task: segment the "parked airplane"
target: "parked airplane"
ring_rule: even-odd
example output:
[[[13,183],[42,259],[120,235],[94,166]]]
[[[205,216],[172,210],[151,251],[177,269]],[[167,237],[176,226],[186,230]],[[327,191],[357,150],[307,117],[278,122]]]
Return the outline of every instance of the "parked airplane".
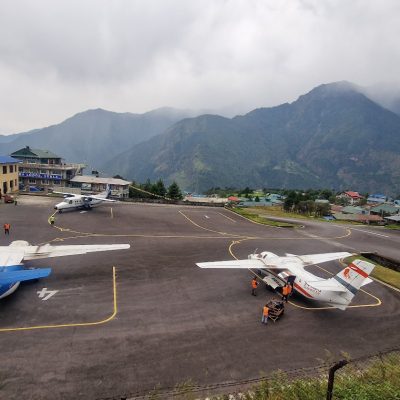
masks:
[[[262,252],[262,253],[249,255],[248,259],[214,262],[197,263],[197,266],[204,268],[231,268],[258,269],[258,274],[263,277],[264,282],[275,289],[284,286],[287,282],[291,283],[296,291],[307,298],[313,300],[321,301],[341,310],[345,310],[352,300],[359,288],[373,281],[368,277],[376,265],[360,260],[355,260],[348,266],[331,278],[325,279],[319,277],[305,270],[305,266],[326,262],[351,256],[352,254],[345,252],[330,253],[306,255],[299,255],[288,254],[284,257],[280,257],[273,253],[269,252]],[[277,269],[279,273],[274,273]]]
[[[71,255],[84,254],[92,252],[118,250],[131,248],[129,244],[101,245],[70,245],[52,246],[49,244],[38,246],[31,246],[27,241],[14,241],[8,246],[0,246],[0,299],[12,294],[18,287],[22,281],[34,280],[39,278],[46,277],[51,273],[51,268],[29,269],[23,269],[22,260],[30,260]]]
[[[106,190],[96,195],[79,195],[71,193],[59,192],[54,191],[53,193],[62,194],[66,195],[65,199],[61,202],[55,205],[54,208],[60,213],[65,210],[70,209],[85,209],[89,210],[99,205],[103,202],[115,202],[115,200],[108,199],[111,192],[108,184]]]

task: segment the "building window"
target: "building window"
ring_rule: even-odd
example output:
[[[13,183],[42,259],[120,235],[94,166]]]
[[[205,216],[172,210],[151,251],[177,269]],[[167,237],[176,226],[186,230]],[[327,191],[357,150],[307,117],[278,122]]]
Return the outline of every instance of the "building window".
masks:
[[[9,168],[9,172],[11,173],[15,172],[14,171],[13,165],[10,165]]]
[[[14,184],[13,180],[10,180],[10,189],[12,190],[14,186]]]
[[[7,166],[3,166],[3,174],[7,174]]]
[[[59,185],[62,183],[60,181],[56,180],[52,183],[55,185]]]
[[[29,182],[31,184],[36,184],[36,179],[31,179],[30,177]]]

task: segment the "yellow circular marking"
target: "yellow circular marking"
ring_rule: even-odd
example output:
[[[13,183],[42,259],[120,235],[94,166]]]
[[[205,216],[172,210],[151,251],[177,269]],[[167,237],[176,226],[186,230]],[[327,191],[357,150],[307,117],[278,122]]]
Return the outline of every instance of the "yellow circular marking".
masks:
[[[113,313],[107,318],[103,320],[99,321],[91,322],[75,323],[47,325],[41,325],[28,327],[8,328],[0,328],[0,333],[5,332],[10,332],[23,331],[45,329],[51,329],[73,327],[77,327],[94,326],[104,324],[110,322],[116,316],[118,311],[117,304],[117,300],[116,277],[116,269],[113,265]]]

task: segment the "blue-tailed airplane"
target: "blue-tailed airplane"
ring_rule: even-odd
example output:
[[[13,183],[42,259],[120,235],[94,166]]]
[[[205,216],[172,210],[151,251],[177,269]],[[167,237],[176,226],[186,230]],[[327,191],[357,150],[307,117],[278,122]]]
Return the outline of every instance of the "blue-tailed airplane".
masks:
[[[34,280],[49,276],[52,268],[25,269],[22,263],[25,260],[33,260],[54,257],[83,254],[91,252],[118,250],[131,248],[129,244],[99,245],[68,245],[52,246],[48,244],[36,246],[31,246],[27,241],[14,241],[8,246],[0,246],[0,299],[12,294],[19,286],[22,281]]]

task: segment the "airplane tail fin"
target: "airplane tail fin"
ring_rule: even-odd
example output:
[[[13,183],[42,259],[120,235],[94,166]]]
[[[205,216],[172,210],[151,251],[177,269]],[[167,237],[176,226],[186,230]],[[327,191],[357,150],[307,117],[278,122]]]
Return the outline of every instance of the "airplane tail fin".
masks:
[[[357,259],[350,264],[336,275],[328,280],[341,284],[345,290],[339,295],[347,300],[347,304],[349,304],[359,289],[372,281],[369,277],[375,266],[375,265],[369,262]]]
[[[107,184],[106,189],[106,190],[98,194],[97,197],[105,198],[106,199],[110,196],[111,192],[111,189],[109,184]]]

